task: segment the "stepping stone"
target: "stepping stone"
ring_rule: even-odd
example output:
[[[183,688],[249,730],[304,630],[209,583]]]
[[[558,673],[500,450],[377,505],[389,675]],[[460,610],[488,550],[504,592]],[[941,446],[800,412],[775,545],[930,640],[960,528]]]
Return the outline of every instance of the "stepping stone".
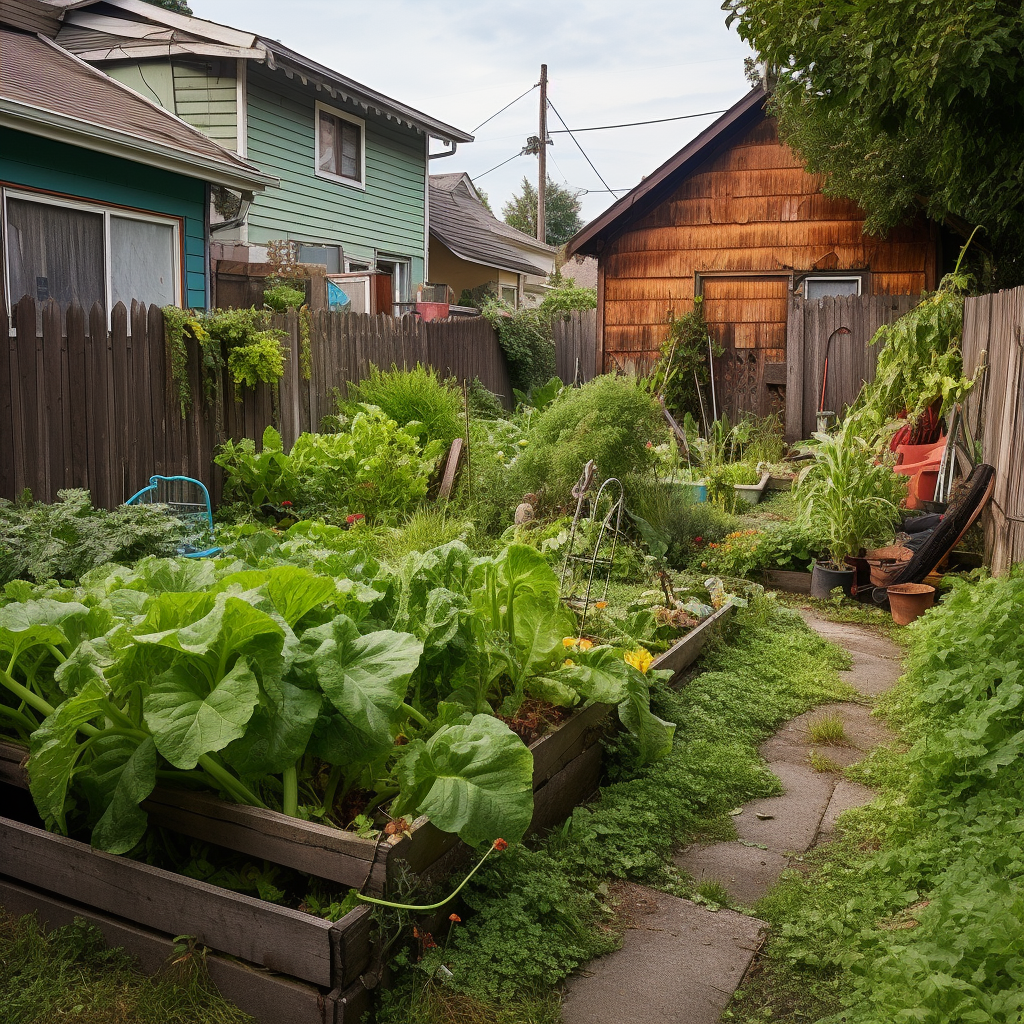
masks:
[[[822,636],[847,650],[851,654],[853,663],[851,670],[839,674],[862,694],[873,696],[888,691],[902,673],[901,651],[896,644],[867,627],[849,623],[838,623],[819,618],[812,611],[804,609],[801,614],[807,624]]]
[[[869,787],[841,778],[837,783],[831,799],[820,824],[817,844],[828,842],[836,838],[837,832],[836,822],[840,814],[847,810],[870,803],[876,794]]]
[[[761,845],[774,852],[781,854],[805,852],[811,847],[831,798],[835,784],[834,777],[816,772],[808,766],[770,762],[769,767],[779,777],[784,789],[783,795],[753,800],[744,805],[743,813],[733,818],[740,840]],[[758,813],[772,816],[767,821],[757,817]]]
[[[872,717],[870,707],[852,703],[833,703],[820,706],[785,723],[776,734],[762,744],[759,751],[769,763],[781,762],[807,765],[809,752],[813,750],[845,766],[858,762],[872,749],[893,739],[893,734],[881,720]],[[831,715],[838,715],[844,723],[845,743],[835,745],[815,743],[811,740],[810,729],[814,722]]]
[[[585,973],[570,978],[562,1005],[562,1021],[569,1024],[717,1024],[762,941],[768,925],[763,922],[729,910],[713,912],[694,903],[636,886],[627,886],[627,897],[638,912],[624,933],[622,948],[589,964]]]
[[[744,845],[738,842],[722,842],[709,845],[694,845],[676,855],[673,862],[694,877],[697,882],[706,881],[718,882],[725,888],[733,902],[743,906],[752,906],[773,885],[788,866],[788,859],[778,853]]]

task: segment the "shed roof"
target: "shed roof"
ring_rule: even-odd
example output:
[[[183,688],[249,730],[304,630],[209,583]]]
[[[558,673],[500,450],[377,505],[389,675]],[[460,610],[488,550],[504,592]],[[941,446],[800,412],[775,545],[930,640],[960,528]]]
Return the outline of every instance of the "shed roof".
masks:
[[[567,257],[578,254],[598,255],[606,242],[625,228],[631,221],[646,214],[665,199],[687,175],[762,118],[767,95],[764,87],[759,84],[679,151],[608,208],[605,212],[583,227],[567,244]]]
[[[429,221],[430,233],[461,258],[467,261],[516,273],[545,277],[551,270],[551,258],[557,250],[497,220],[476,196],[466,175],[460,174],[430,175],[429,204]],[[531,249],[535,256],[516,246]],[[550,257],[545,260],[545,251]]]
[[[41,135],[176,172],[190,177],[245,190],[259,190],[279,182],[168,112],[75,57],[50,40],[0,27],[0,124],[32,134]]]

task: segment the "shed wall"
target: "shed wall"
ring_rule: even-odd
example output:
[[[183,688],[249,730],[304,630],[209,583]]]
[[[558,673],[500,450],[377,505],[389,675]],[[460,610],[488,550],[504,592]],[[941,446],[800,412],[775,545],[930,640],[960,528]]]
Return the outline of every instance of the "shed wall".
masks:
[[[668,319],[692,309],[695,274],[762,272],[870,271],[868,290],[871,294],[916,294],[935,285],[938,244],[936,231],[922,217],[896,229],[885,239],[864,234],[864,214],[853,202],[821,195],[822,177],[809,174],[793,151],[779,141],[775,121],[766,117],[691,173],[663,203],[615,237],[600,256],[604,273],[603,334],[604,369],[619,365],[641,366],[654,360],[668,332]],[[729,324],[759,323],[758,311],[738,307],[729,313]]]

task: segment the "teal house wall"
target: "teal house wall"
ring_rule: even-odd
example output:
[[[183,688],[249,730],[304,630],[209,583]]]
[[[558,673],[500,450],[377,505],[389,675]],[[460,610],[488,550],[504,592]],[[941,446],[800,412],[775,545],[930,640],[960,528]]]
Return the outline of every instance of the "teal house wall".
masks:
[[[185,301],[189,307],[204,307],[206,299],[206,252],[205,229],[206,184],[200,180],[6,128],[0,128],[0,184],[41,189],[70,197],[119,205],[143,211],[179,217],[183,222]]]
[[[280,72],[250,63],[247,79],[247,160],[281,179],[281,186],[257,196],[248,214],[248,242],[260,244],[279,239],[343,246],[347,258],[371,262],[377,252],[411,258],[412,284],[422,282],[426,247],[425,214],[426,138],[422,132],[309,86]],[[365,190],[349,186],[316,176],[315,119],[316,100],[365,120]]]

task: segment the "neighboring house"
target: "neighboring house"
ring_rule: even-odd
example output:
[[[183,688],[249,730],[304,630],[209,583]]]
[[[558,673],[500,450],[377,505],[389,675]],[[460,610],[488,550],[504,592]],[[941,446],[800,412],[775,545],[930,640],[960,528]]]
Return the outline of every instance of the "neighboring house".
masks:
[[[228,259],[264,262],[267,243],[280,239],[296,243],[300,262],[323,264],[330,273],[379,269],[392,275],[395,302],[408,302],[427,277],[427,188],[429,139],[438,139],[453,148],[473,137],[326,68],[271,39],[169,11],[138,0],[50,0],[63,11],[57,42],[150,98],[279,179],[282,186],[255,198],[250,207],[243,195],[215,194],[210,227]]]
[[[575,255],[564,262],[559,271],[563,279],[578,288],[591,288],[596,290],[598,281],[598,260],[590,256]]]
[[[784,398],[788,308],[791,294],[808,298],[853,294],[912,295],[935,287],[942,261],[942,231],[921,215],[882,238],[864,234],[864,213],[852,202],[822,195],[822,177],[809,174],[794,153],[779,140],[775,120],[765,114],[766,93],[756,87],[695,139],[569,240],[566,256],[587,255],[598,258],[598,366],[604,370],[644,368],[656,360],[672,319],[692,309],[694,296],[703,296],[706,318],[725,352],[715,371],[743,378],[743,408],[760,413],[779,406]]]
[[[87,310],[98,301],[109,311],[118,300],[201,307],[207,304],[209,281],[208,215],[210,187],[257,192],[277,182],[189,125],[65,51],[52,40],[60,27],[53,8],[34,0],[4,0],[0,13],[0,257],[0,303],[6,315],[25,293],[40,301],[54,297],[64,308],[76,301]]]
[[[454,294],[454,301],[459,302],[466,292],[479,296],[486,290],[514,306],[539,304],[548,289],[547,281],[554,269],[556,249],[498,220],[484,204],[467,173],[456,173],[430,175],[430,278],[433,283],[449,285]]]

